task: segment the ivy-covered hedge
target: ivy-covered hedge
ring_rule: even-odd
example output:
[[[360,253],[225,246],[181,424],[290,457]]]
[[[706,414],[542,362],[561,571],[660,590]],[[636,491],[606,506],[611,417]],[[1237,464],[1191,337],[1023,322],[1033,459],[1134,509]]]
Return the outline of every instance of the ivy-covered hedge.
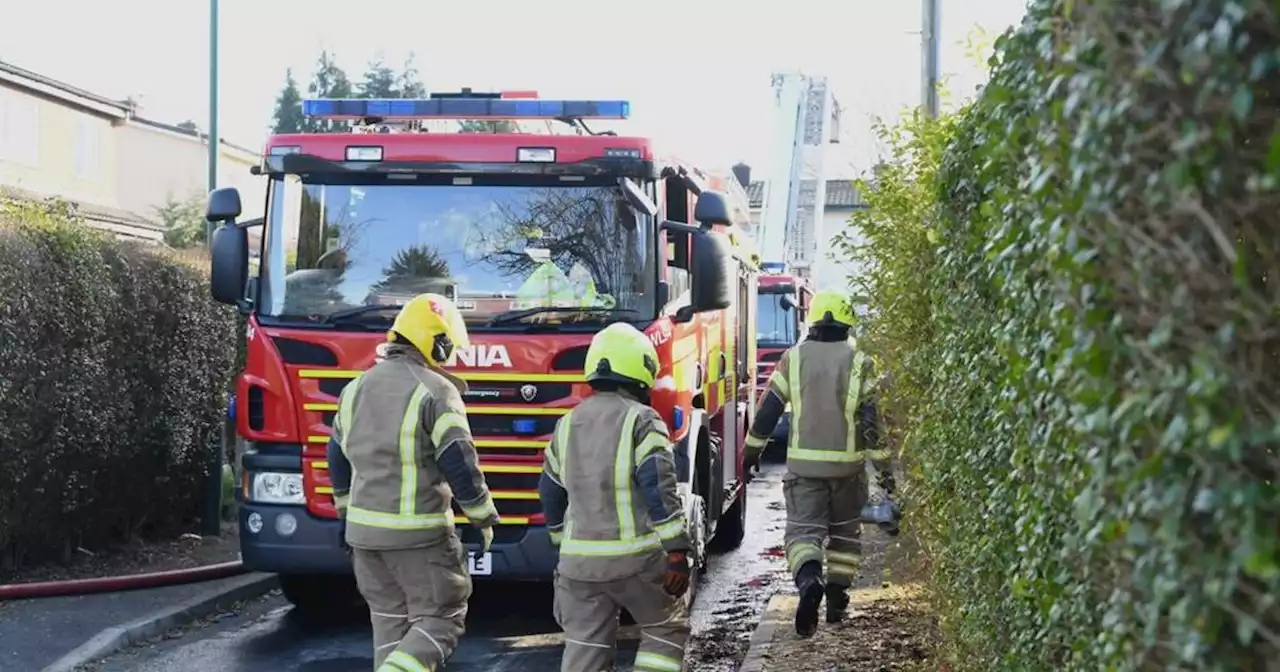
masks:
[[[858,292],[871,298],[874,316],[869,338],[895,379],[891,405],[907,438],[909,520],[923,536],[932,558],[936,599],[958,670],[1261,670],[1280,658],[1280,286],[1280,11],[1262,0],[1032,0],[1024,23],[997,41],[990,82],[971,105],[938,121],[916,118],[886,134],[896,156],[865,189],[873,210],[855,218],[845,246],[872,268]]]
[[[119,241],[87,228],[58,206],[0,201],[0,472],[0,583],[6,571],[35,562],[69,557],[75,547],[95,549],[129,537],[172,532],[196,517],[208,452],[220,438],[227,382],[235,355],[234,315],[212,304],[201,272],[163,252]]]

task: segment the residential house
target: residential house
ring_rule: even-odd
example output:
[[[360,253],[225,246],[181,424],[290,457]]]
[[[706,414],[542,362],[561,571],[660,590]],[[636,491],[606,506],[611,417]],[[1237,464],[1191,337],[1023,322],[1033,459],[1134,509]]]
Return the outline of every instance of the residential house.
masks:
[[[0,61],[0,188],[33,198],[57,197],[73,202],[89,224],[125,237],[159,242],[164,236],[155,211],[171,198],[189,198],[205,190],[207,167],[207,137],[191,127],[163,124],[141,117],[135,103],[105,97]],[[238,186],[244,195],[246,216],[260,216],[265,202],[265,185],[249,176],[248,168],[259,159],[256,152],[222,141],[219,184]]]
[[[816,284],[821,287],[844,282],[847,277],[857,272],[856,266],[844,260],[832,259],[828,256],[835,248],[831,240],[834,235],[845,230],[853,212],[867,207],[855,187],[852,179],[832,179],[827,181],[822,231],[826,239],[818,252],[826,258],[824,263],[817,264]],[[762,212],[765,182],[761,181],[750,182],[747,189],[750,205],[750,217],[753,230],[759,225]]]

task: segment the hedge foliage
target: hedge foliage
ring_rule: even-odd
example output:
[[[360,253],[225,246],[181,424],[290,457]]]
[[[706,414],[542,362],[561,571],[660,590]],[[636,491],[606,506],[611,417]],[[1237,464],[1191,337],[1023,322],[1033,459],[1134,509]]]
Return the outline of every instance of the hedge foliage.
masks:
[[[855,216],[844,247],[871,269],[858,292],[872,301],[871,341],[896,381],[890,405],[907,438],[909,514],[932,554],[935,594],[957,670],[1260,670],[1280,658],[1280,456],[1280,101],[1280,9],[1261,0],[1032,0],[1023,23],[997,40],[990,81],[972,104],[937,121],[916,117],[885,133],[895,158],[866,186],[872,211]]]
[[[75,547],[98,548],[119,540],[174,531],[196,517],[208,451],[219,442],[227,382],[235,355],[235,316],[212,303],[202,273],[167,253],[112,239],[75,221],[74,214],[56,205],[10,202],[0,205],[0,401],[0,573],[40,560],[67,558]]]

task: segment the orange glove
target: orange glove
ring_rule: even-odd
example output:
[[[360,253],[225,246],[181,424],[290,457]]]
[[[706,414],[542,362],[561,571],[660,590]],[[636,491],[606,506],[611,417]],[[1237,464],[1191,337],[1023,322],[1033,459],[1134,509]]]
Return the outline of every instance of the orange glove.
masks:
[[[685,551],[673,551],[668,553],[668,563],[663,585],[665,591],[672,596],[680,597],[688,590],[691,577],[691,571],[690,564]]]

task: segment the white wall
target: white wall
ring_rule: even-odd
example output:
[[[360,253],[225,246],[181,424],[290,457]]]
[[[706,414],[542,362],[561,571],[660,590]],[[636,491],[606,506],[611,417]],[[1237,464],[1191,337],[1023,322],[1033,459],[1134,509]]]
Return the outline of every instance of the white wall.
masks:
[[[156,209],[164,205],[170,197],[180,199],[207,192],[207,149],[202,139],[141,124],[132,123],[120,128],[117,178],[120,207],[146,217],[155,217]],[[224,147],[219,161],[219,186],[233,186],[240,190],[245,219],[262,216],[265,205],[266,178],[249,175],[249,168],[258,160],[247,153]]]

